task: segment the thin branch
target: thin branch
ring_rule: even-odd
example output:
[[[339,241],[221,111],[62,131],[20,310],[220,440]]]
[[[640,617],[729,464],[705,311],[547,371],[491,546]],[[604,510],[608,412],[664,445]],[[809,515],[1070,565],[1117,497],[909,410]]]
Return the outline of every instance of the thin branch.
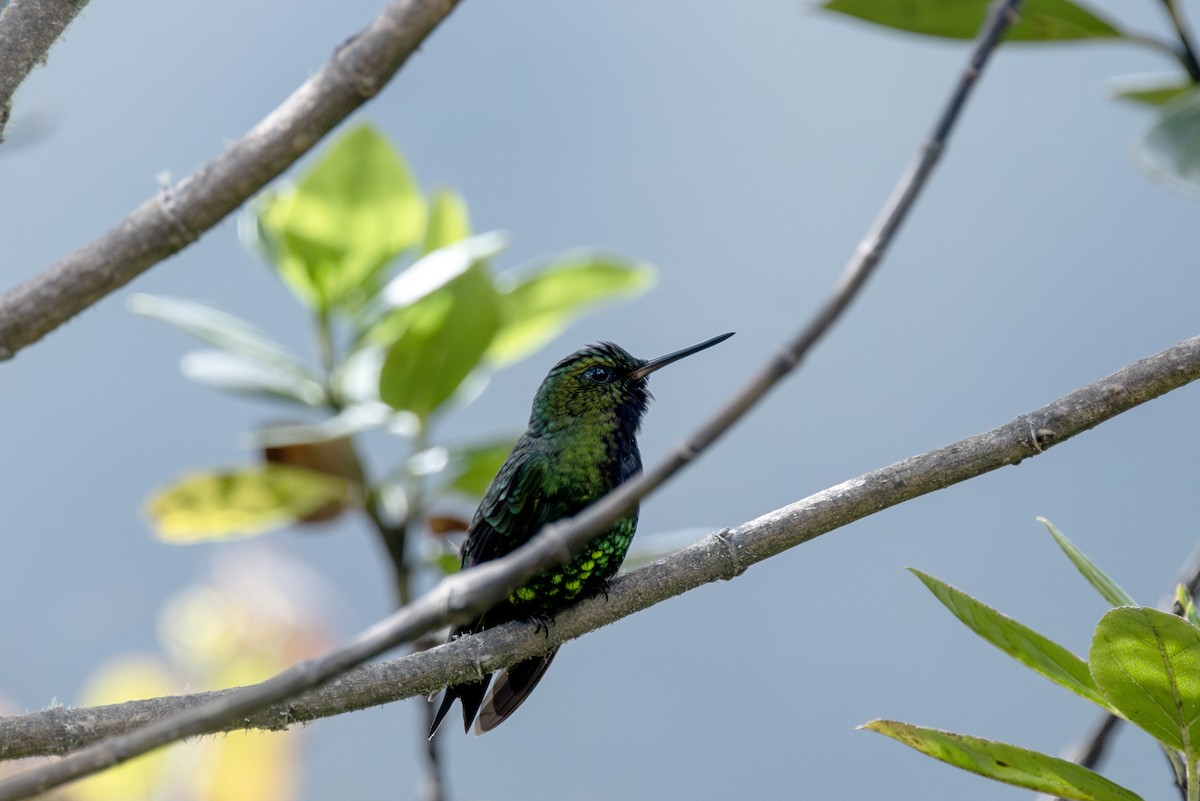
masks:
[[[1179,46],[1176,53],[1194,83],[1200,83],[1200,60],[1197,49],[1187,26],[1178,7],[1176,0],[1161,0],[1166,10],[1179,39]]]
[[[854,478],[737,527],[723,530],[644,568],[621,576],[613,582],[607,598],[590,598],[562,612],[546,634],[530,623],[511,623],[425,651],[351,670],[320,688],[247,713],[245,719],[207,715],[203,724],[188,728],[191,735],[249,728],[279,729],[320,718],[429,693],[444,686],[498,670],[709,582],[734,579],[751,565],[879,511],[1008,465],[1015,465],[1143,403],[1200,378],[1200,336],[1133,364],[999,427]],[[0,759],[66,754],[96,742],[105,747],[112,737],[244,694],[257,693],[276,678],[263,685],[80,709],[56,708],[24,716],[0,718]],[[442,597],[454,592],[461,604],[478,595],[484,581],[478,568],[445,580],[433,593]],[[21,798],[8,783],[0,783],[0,799]],[[314,661],[290,670],[315,673],[321,666]],[[430,595],[415,603],[429,605]]]
[[[132,280],[151,266],[186,247],[288,167],[348,115],[376,94],[459,0],[392,0],[362,31],[339,47],[330,60],[276,109],[204,167],[139,206],[123,222],[38,275],[0,296],[0,361],[8,359],[90,305]]]
[[[214,729],[323,683],[381,653],[446,623],[466,621],[499,600],[541,569],[566,564],[590,538],[694,458],[762,398],[785,375],[795,368],[845,309],[882,257],[933,169],[953,127],[992,50],[1015,17],[1022,0],[997,0],[964,72],[934,127],[933,134],[902,178],[879,219],[848,264],[834,292],[813,321],[699,432],[654,470],[630,481],[574,518],[548,525],[526,545],[502,558],[485,563],[444,579],[438,586],[325,657],[297,664],[263,683],[234,691],[200,707],[123,735],[112,737],[55,762],[0,783],[0,801],[15,801],[99,771],[171,742]],[[722,537],[736,572],[739,550],[753,551],[753,537],[744,546]],[[1036,433],[1031,447],[1041,449]],[[0,297],[0,322],[5,309]]]
[[[87,3],[87,0],[11,0],[0,13],[0,142],[3,142],[12,107],[12,100],[17,90],[35,66],[44,63],[50,48]]]

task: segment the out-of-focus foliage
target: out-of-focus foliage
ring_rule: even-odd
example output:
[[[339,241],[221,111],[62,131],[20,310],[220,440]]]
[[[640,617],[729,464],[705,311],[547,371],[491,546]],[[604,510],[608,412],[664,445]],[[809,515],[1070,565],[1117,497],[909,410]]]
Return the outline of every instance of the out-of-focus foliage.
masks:
[[[1005,42],[1052,44],[1075,41],[1118,40],[1174,57],[1180,70],[1175,74],[1154,76],[1148,80],[1135,75],[1117,79],[1114,97],[1133,101],[1159,114],[1138,148],[1139,161],[1154,175],[1163,178],[1170,184],[1194,192],[1200,191],[1200,53],[1192,51],[1193,43],[1176,27],[1168,38],[1128,31],[1125,27],[1080,3],[1063,0],[1024,0],[1018,18],[1005,35]],[[819,7],[895,30],[951,39],[971,39],[977,36],[993,3],[987,0],[824,0]],[[1183,3],[1166,0],[1167,13],[1163,18],[1178,17],[1182,30],[1187,28]]]
[[[161,655],[131,654],[117,657],[91,675],[79,701],[88,706],[257,683],[299,660],[314,656],[330,646],[324,615],[330,591],[321,578],[298,563],[260,547],[244,546],[219,555],[208,579],[184,589],[168,602],[160,616],[159,629],[164,651]],[[153,801],[168,798],[178,801],[288,801],[297,797],[302,768],[299,749],[300,732],[238,732],[203,738],[147,754],[71,786],[58,797],[75,801]]]

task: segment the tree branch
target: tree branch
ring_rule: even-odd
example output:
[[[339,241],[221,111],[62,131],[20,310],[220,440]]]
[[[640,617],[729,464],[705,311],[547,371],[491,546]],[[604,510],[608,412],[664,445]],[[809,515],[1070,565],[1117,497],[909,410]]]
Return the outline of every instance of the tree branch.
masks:
[[[933,134],[899,182],[880,217],[849,262],[835,290],[810,324],[704,427],[656,469],[626,483],[574,518],[550,524],[526,544],[508,555],[447,577],[432,591],[404,607],[327,656],[293,666],[261,684],[236,690],[200,706],[122,735],[111,737],[51,764],[27,772],[0,783],[0,801],[25,798],[101,770],[168,743],[211,730],[320,685],[383,652],[446,623],[466,621],[503,598],[539,570],[566,563],[594,535],[698,455],[753,406],[786,374],[795,368],[851,302],[883,255],[927,180],[992,50],[1015,17],[1022,0],[996,0],[967,66],[936,123]],[[740,569],[737,556],[742,548],[729,536],[718,537],[716,551],[727,554],[735,575]],[[447,678],[450,683],[478,674],[481,657],[476,657],[471,671]],[[4,298],[0,298],[0,344],[3,340]],[[1033,447],[1042,448],[1034,434]]]
[[[0,142],[4,141],[5,133],[11,113],[13,96],[35,66],[45,62],[49,49],[83,8],[89,0],[11,0],[0,13]]]
[[[1200,379],[1200,336],[1133,364],[997,428],[854,478],[732,529],[726,529],[650,565],[615,579],[607,598],[590,598],[561,613],[546,635],[530,623],[511,623],[422,652],[352,670],[326,685],[237,719],[210,717],[204,725],[190,729],[190,735],[252,728],[283,729],[295,724],[417,696],[506,667],[706,583],[733,579],[753,564],[884,509],[1037,455],[1049,448],[1160,395]],[[66,754],[85,746],[271,685],[274,680],[250,687],[79,709],[56,708],[24,716],[0,718],[0,759]],[[455,590],[474,594],[474,569],[447,580],[434,593],[447,596],[446,584],[459,578]],[[18,798],[6,783],[0,783],[0,799]],[[316,670],[317,661],[288,670]]]
[[[380,14],[355,36],[340,46],[329,61],[276,109],[204,167],[142,204],[118,225],[38,275],[0,296],[0,361],[8,359],[90,305],[132,280],[151,266],[186,247],[288,167],[348,115],[378,92],[444,17],[456,6],[459,0],[391,0]]]

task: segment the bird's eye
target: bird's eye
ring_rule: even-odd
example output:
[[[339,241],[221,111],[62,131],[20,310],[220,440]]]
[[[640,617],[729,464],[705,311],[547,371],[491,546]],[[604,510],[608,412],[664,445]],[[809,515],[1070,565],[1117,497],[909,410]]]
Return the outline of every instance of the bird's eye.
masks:
[[[614,374],[611,369],[602,365],[593,365],[583,372],[583,377],[589,381],[596,384],[603,384],[607,383],[613,378]]]

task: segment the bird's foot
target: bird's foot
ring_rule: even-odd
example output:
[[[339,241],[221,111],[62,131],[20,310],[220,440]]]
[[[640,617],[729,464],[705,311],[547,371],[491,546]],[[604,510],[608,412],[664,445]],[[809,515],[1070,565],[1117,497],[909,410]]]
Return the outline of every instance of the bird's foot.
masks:
[[[535,615],[530,618],[535,626],[535,633],[542,633],[549,640],[550,627],[554,622],[554,617]]]

